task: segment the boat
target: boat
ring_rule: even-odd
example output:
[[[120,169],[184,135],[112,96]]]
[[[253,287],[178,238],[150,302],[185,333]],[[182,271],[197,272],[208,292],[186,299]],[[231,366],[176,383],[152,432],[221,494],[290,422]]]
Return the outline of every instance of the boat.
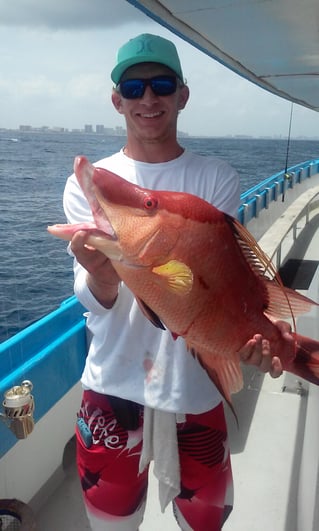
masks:
[[[87,342],[85,323],[85,310],[74,296],[64,301],[57,309],[21,331],[0,345],[1,372],[0,379],[0,394],[3,398],[0,427],[0,521],[7,517],[19,522],[23,531],[67,531],[89,529],[82,503],[80,487],[75,468],[74,430],[76,405],[80,403],[82,391],[79,381],[86,356]],[[238,427],[231,414],[227,416],[230,438],[235,487],[235,507],[223,529],[229,531],[318,531],[319,513],[319,421],[317,410],[319,388],[287,373],[275,380],[250,367],[244,370],[244,389],[233,397],[234,408],[238,417]],[[201,50],[259,86],[291,101],[315,110],[319,110],[318,33],[314,26],[318,10],[315,2],[308,0],[300,3],[295,0],[271,2],[252,1],[223,2],[216,0],[154,1],[128,1],[136,7]],[[285,283],[319,302],[319,158],[283,169],[242,194],[238,218],[255,237],[279,270]],[[145,518],[140,530],[178,529],[171,511],[160,512],[157,496],[157,485],[150,474],[150,491]],[[319,339],[319,308],[315,308],[297,321],[298,332]]]

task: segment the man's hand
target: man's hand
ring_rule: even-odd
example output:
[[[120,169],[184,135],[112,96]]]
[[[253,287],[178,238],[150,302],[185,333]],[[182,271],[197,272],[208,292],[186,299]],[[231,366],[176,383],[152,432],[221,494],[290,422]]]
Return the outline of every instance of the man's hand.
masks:
[[[87,279],[87,283],[90,290],[98,301],[106,308],[111,308],[117,298],[120,279],[113,267],[109,259],[101,252],[87,245],[88,233],[85,231],[79,231],[74,234],[71,243],[71,249],[78,262],[88,271]]]
[[[268,372],[274,378],[279,377],[283,371],[282,364],[278,356],[272,356],[269,341],[263,338],[261,334],[256,334],[252,339],[248,341],[244,347],[239,352],[241,361],[247,364],[254,365],[261,371],[266,373]],[[282,321],[277,321],[275,324],[281,333],[283,338],[287,341],[293,342],[294,340],[290,333],[291,333],[291,327],[289,323]]]

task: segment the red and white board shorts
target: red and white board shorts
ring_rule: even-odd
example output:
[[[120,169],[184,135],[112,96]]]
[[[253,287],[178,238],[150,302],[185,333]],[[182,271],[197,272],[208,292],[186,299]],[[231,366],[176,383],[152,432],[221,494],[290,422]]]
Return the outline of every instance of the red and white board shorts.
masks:
[[[136,430],[128,430],[122,427],[115,416],[107,396],[90,391],[84,391],[79,417],[83,419],[89,432],[89,441],[81,435],[79,428],[76,429],[77,443],[77,462],[87,513],[93,531],[136,531],[143,519],[148,485],[148,469],[139,474],[139,463],[142,446],[143,418],[143,408],[140,409]],[[219,531],[232,509],[233,497],[233,485],[226,423],[222,403],[212,410],[198,415],[187,414],[185,423],[177,424],[177,432],[180,464],[181,492],[174,500],[173,508],[178,524],[183,530],[204,531]]]

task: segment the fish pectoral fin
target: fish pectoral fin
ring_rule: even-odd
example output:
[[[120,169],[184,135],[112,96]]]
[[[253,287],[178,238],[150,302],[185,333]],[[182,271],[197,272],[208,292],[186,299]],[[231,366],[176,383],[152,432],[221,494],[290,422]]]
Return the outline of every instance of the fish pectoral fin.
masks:
[[[154,311],[141,299],[137,297],[136,296],[136,300],[141,310],[144,315],[154,326],[163,330],[167,330],[166,329],[162,322]]]
[[[160,280],[165,282],[166,288],[175,293],[184,295],[190,293],[193,285],[193,274],[191,269],[185,264],[177,260],[171,260],[166,263],[162,265],[153,268],[152,272],[159,276]]]
[[[230,358],[217,354],[218,355],[211,354],[204,357],[198,353],[194,353],[193,349],[191,349],[193,355],[195,355],[198,360],[216,386],[219,391],[234,413],[231,401],[231,395],[240,391],[243,386],[243,377],[238,356],[236,355]]]

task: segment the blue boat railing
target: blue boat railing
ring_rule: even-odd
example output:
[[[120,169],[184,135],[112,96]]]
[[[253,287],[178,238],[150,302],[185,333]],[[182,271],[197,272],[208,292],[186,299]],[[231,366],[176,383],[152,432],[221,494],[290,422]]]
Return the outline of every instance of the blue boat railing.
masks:
[[[64,301],[59,308],[53,311],[0,344],[0,398],[3,397],[4,392],[15,385],[20,385],[23,380],[31,380],[34,386],[32,393],[36,404],[34,416],[36,421],[43,417],[79,380],[83,370],[86,354],[86,340],[84,308],[74,296]],[[15,437],[7,427],[4,422],[0,422],[0,456],[7,452],[17,441]]]
[[[309,178],[319,172],[319,159],[304,162],[295,166],[288,168],[287,171],[282,171],[266,179],[242,194],[241,195],[241,204],[238,211],[238,219],[244,226],[253,218],[258,218],[260,211],[269,207],[270,202],[275,201],[289,189]]]
[[[36,402],[35,417],[36,421],[43,417],[79,380],[84,366],[87,349],[84,309],[74,296],[63,302],[60,307],[0,344],[0,400],[6,390],[15,385],[20,385],[23,380],[27,379],[32,381],[34,386],[33,393]],[[241,195],[241,205],[239,209],[239,220],[244,224],[254,217],[258,217],[260,210],[268,207],[271,201],[275,201],[283,192],[319,172],[319,159],[305,162],[290,168],[285,172],[281,172],[265,180]],[[4,423],[0,421],[0,456],[4,454],[16,443],[16,439]]]

